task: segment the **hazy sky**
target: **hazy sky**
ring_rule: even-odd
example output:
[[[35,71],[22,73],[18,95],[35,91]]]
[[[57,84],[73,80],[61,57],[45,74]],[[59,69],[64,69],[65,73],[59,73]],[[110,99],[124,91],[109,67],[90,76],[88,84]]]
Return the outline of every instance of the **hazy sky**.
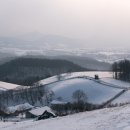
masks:
[[[5,35],[16,35],[24,33],[32,32],[36,31],[45,34],[56,34],[70,37],[75,38],[87,39],[88,43],[93,43],[96,45],[102,45],[109,44],[130,46],[130,32],[130,0],[0,0],[0,35],[4,36]]]

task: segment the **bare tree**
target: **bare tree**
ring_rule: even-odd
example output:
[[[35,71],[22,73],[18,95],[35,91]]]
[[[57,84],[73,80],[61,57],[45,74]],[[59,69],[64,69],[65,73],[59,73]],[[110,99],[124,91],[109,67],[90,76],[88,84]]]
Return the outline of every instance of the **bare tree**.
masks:
[[[81,90],[75,90],[77,91],[73,92],[72,98],[76,100],[77,103],[82,102],[80,101],[85,102],[87,99],[87,97],[85,93]]]
[[[59,82],[62,78],[62,75],[61,74],[57,74],[57,79]]]
[[[44,95],[42,99],[43,99],[46,105],[50,105],[49,104],[53,99],[55,95],[53,91],[51,90],[47,90],[49,89],[45,90],[45,91]]]

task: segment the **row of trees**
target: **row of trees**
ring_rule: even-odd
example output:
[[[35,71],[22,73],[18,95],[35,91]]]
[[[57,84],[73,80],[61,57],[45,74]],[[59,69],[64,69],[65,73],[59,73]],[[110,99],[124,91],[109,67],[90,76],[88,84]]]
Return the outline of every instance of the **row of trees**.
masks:
[[[33,86],[26,88],[21,89],[21,88],[18,90],[14,90],[2,91],[0,94],[0,107],[3,108],[10,106],[19,105],[19,104],[28,103],[34,106],[39,106],[46,105],[50,102],[51,102],[54,96],[54,95],[53,91],[51,91],[47,89],[46,89],[45,85],[41,85],[38,83],[34,84]]]
[[[115,79],[119,79],[129,81],[130,79],[130,61],[128,60],[121,60],[123,61],[116,62],[112,65],[112,69],[114,73],[114,77]]]
[[[51,105],[51,108],[55,111],[56,115],[61,116],[67,115],[71,114],[85,111],[89,111],[99,108],[97,105],[89,104],[91,103],[79,102],[80,103],[74,102],[70,102],[66,104],[56,104],[58,105],[54,104],[56,105]]]

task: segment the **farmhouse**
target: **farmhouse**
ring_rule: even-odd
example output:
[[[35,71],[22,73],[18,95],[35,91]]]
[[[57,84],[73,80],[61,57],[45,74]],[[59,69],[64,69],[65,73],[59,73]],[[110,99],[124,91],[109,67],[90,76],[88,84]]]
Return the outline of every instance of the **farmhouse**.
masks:
[[[38,107],[31,110],[27,112],[26,113],[26,118],[38,118],[38,120],[43,119],[51,118],[52,117],[56,117],[56,116],[52,110],[50,110],[52,109],[47,106],[43,106],[45,107]]]

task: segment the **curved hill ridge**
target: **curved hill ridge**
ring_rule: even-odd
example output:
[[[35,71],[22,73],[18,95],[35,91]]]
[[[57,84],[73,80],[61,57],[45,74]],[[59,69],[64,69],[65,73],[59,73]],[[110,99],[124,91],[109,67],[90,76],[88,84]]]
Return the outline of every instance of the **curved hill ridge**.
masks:
[[[81,90],[87,95],[88,101],[89,102],[95,104],[101,104],[107,101],[113,97],[121,91],[121,89],[114,88],[103,86],[105,85],[99,84],[91,80],[87,79],[82,79],[74,78],[76,79],[65,80],[67,81],[62,81],[46,86],[50,89],[55,93],[55,98],[61,97],[64,101],[70,102],[73,101],[73,100],[72,96],[75,91],[80,89]]]
[[[111,103],[115,104],[116,102],[119,103],[125,103],[129,101],[130,101],[130,97],[128,93],[130,93],[129,88],[130,83],[117,80],[113,79],[112,77],[112,73],[110,72],[103,72],[93,71],[91,72],[79,72],[71,73],[70,75],[66,74],[62,74],[61,77],[61,81],[58,81],[57,76],[54,76],[40,81],[41,84],[46,85],[50,90],[54,91],[56,97],[54,98],[62,97],[63,100],[68,101],[73,101],[72,95],[74,91],[78,90],[79,89],[83,90],[86,94],[88,98],[88,102],[90,102],[96,104],[101,104],[109,100],[114,99],[114,101],[112,100]],[[96,81],[94,78],[93,78],[95,74],[98,74],[100,78],[101,79]],[[120,92],[123,92],[123,93],[117,97],[116,97]],[[125,90],[127,90],[124,92],[122,91]],[[117,98],[115,100],[114,96],[115,97]],[[121,100],[117,100],[120,99],[121,97]],[[91,77],[88,77],[89,76]],[[79,77],[81,78],[78,78]]]

